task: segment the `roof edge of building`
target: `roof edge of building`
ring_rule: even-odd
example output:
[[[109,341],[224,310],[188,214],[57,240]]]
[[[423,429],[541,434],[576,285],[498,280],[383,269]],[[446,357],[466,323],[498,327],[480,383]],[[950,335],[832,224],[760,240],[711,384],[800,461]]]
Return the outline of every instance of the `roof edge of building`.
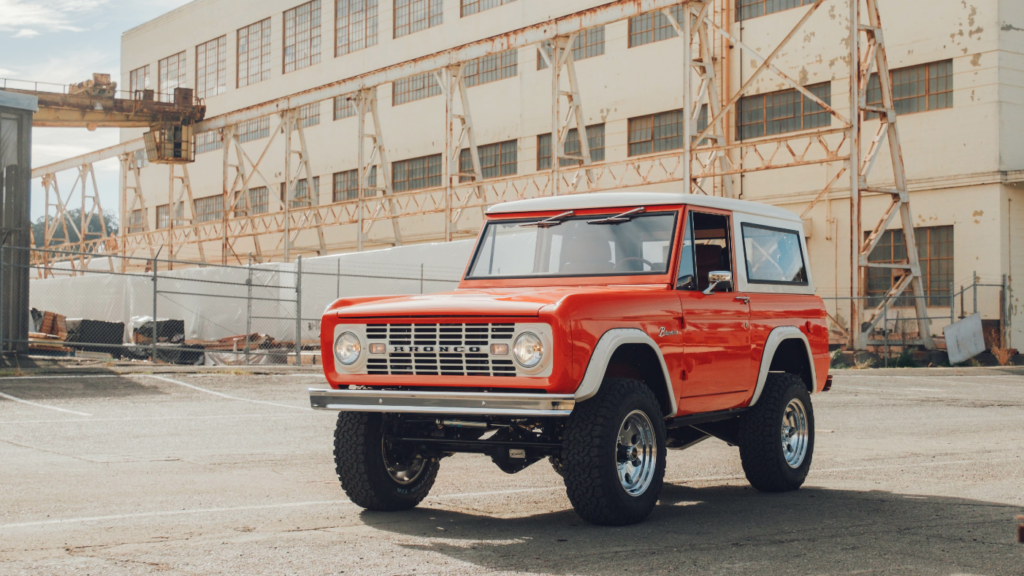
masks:
[[[186,4],[182,5],[150,20],[124,31],[121,36],[122,41],[145,31],[168,20],[174,19],[206,5],[213,4],[221,0],[192,0]]]

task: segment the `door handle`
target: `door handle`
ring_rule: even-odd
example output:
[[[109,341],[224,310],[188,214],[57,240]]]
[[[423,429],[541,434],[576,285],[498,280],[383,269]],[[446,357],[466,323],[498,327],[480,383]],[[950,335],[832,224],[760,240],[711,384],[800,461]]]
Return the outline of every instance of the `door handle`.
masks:
[[[733,299],[736,301],[740,301],[744,304],[749,306],[750,301],[749,297],[742,296],[738,296]]]

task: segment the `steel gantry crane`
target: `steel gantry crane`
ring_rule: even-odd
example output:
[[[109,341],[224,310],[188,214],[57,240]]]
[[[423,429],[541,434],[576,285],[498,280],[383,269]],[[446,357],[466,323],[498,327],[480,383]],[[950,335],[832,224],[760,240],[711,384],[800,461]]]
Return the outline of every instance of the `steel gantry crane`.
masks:
[[[499,202],[530,197],[579,193],[678,182],[690,193],[737,197],[738,176],[811,166],[831,166],[831,174],[803,212],[805,217],[822,201],[831,207],[831,192],[847,178],[850,186],[851,321],[848,329],[851,345],[863,350],[888,307],[909,289],[916,297],[920,344],[933,349],[925,300],[878,1],[814,0],[788,34],[767,53],[754,48],[729,30],[734,17],[733,0],[618,0],[585,10],[203,120],[194,126],[196,134],[216,132],[223,143],[223,211],[221,220],[198,223],[182,214],[160,230],[122,228],[117,249],[127,256],[166,245],[174,256],[185,246],[197,246],[200,260],[207,261],[209,247],[220,243],[220,263],[243,262],[237,243],[246,238],[260,260],[328,250],[322,230],[345,225],[357,231],[349,244],[335,249],[364,249],[373,242],[400,246],[404,239],[399,223],[409,217],[443,215],[444,226],[430,237],[448,240],[476,233],[459,225],[467,215]],[[683,70],[683,146],[678,149],[615,161],[592,163],[572,47],[576,36],[589,29],[653,13],[663,14],[676,34]],[[528,174],[483,179],[464,67],[478,58],[532,46],[537,47],[551,74],[551,169]],[[442,186],[396,193],[377,103],[377,87],[424,73],[432,74],[446,98]],[[358,122],[358,197],[321,205],[316,193],[299,196],[298,181],[313,176],[299,108],[338,98],[351,102]],[[849,11],[849,106],[844,113],[786,72],[782,55],[798,51],[790,46],[824,5]],[[742,97],[756,94],[766,76],[798,92],[832,119],[822,127],[746,140],[731,136]],[[63,170],[75,169],[105,158],[122,158],[122,216],[143,192],[134,153],[145,145],[137,139],[88,155],[36,169],[33,176],[46,179]],[[253,214],[246,191],[253,182],[271,183],[260,170],[263,160],[276,152],[277,135],[283,135],[287,192],[276,212]],[[876,310],[862,310],[857,303],[869,267],[893,269],[895,282]],[[237,125],[269,116],[278,117],[278,127],[258,155],[247,154],[237,137]],[[874,264],[867,257],[898,217],[908,260],[894,264]],[[864,196],[883,195],[892,200],[880,218],[865,227]],[[733,88],[729,63],[732,49],[757,65]],[[191,198],[191,183],[186,174],[176,178],[172,169],[168,205]],[[891,165],[895,182],[886,188],[868,184],[879,161]],[[881,103],[868,105],[868,88],[874,75],[880,79]],[[389,239],[371,241],[369,230],[380,223],[390,224]],[[565,145],[573,128],[579,135],[579,153],[567,154]],[[866,113],[881,119],[874,134],[862,133]],[[300,243],[302,232],[316,233],[314,245]],[[468,168],[459,161],[462,149],[469,150]],[[96,251],[83,241],[81,252]]]

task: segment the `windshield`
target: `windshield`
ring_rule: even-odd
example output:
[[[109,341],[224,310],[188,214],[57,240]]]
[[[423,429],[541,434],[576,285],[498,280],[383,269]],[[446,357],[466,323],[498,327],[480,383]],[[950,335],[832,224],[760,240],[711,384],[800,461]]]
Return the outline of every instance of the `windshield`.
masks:
[[[621,217],[613,215],[579,217],[568,213],[554,218],[491,222],[486,226],[467,279],[654,275],[668,273],[677,216],[676,212],[634,214]]]

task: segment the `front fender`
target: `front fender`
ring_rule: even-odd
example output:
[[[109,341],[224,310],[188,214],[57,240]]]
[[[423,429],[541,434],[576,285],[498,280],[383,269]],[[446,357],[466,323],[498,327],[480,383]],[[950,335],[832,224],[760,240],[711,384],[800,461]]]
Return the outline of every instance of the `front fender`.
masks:
[[[677,402],[668,369],[660,349],[655,341],[647,334],[641,330],[633,328],[622,328],[607,331],[599,340],[592,353],[584,376],[574,395],[575,400],[579,402],[589,399],[597,394],[604,379],[610,360],[615,352],[620,346],[628,344],[640,344],[649,346],[655,353],[658,359],[662,370],[670,404],[670,412],[669,417],[676,415],[678,411]]]

